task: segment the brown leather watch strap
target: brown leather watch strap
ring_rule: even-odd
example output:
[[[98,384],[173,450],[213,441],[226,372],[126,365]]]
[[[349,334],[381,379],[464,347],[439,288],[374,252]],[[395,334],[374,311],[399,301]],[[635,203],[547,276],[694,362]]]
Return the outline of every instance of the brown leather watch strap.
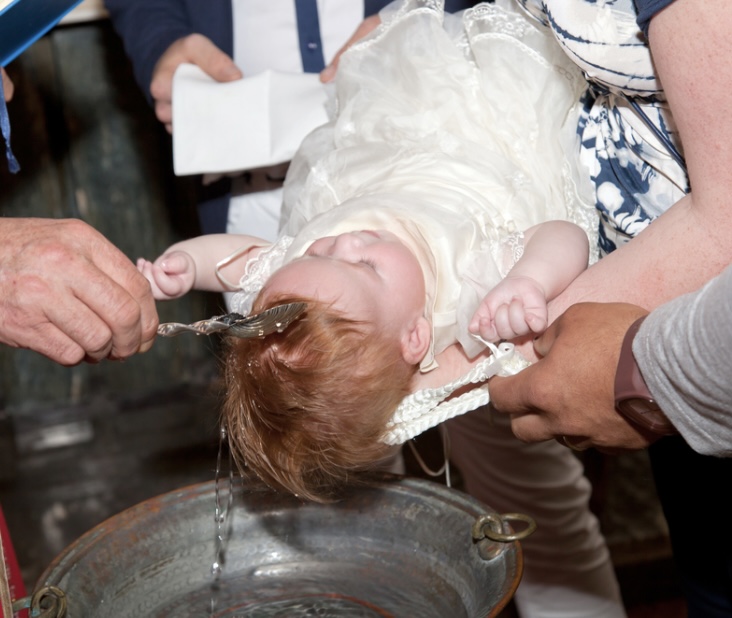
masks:
[[[632,351],[633,341],[645,318],[645,316],[634,322],[625,334],[616,371],[615,382],[615,403],[617,411],[628,420],[643,429],[659,435],[672,435],[678,433],[676,429],[659,407],[648,388],[638,366]]]

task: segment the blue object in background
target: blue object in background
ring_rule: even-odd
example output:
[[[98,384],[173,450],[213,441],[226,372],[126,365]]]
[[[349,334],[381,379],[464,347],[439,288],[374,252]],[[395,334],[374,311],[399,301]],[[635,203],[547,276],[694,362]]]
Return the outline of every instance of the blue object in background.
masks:
[[[27,48],[52,28],[71,10],[83,0],[14,0],[0,11],[0,67],[4,67]],[[0,132],[5,143],[5,153],[9,169],[13,173],[19,172],[19,165],[12,152],[10,144],[10,123],[2,86],[0,83]]]
[[[4,67],[28,47],[51,29],[70,11],[83,0],[14,0],[0,11],[0,66]]]

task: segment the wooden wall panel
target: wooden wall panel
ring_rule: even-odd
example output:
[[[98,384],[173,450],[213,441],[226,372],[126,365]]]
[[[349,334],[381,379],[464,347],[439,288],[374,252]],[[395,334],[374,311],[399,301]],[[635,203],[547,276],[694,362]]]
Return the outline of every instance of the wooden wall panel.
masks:
[[[133,260],[140,256],[155,257],[172,242],[197,232],[194,211],[193,180],[173,177],[169,137],[159,124],[136,84],[120,42],[107,21],[60,27],[36,43],[7,68],[17,88],[10,107],[13,147],[22,169],[14,177],[0,161],[0,215],[8,217],[32,216],[58,218],[79,217],[97,228]],[[158,341],[151,351],[122,363],[107,362],[64,369],[34,353],[0,347],[0,397],[11,412],[20,413],[55,404],[63,406],[99,399],[178,388],[180,384],[206,380],[216,371],[215,343],[195,336]],[[193,321],[220,309],[219,296],[195,294],[184,299],[158,304],[162,321]]]

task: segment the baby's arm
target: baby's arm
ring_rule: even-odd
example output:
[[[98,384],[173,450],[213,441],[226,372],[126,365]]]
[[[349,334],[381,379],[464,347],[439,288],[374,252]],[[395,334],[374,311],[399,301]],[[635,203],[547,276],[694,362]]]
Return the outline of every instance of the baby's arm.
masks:
[[[485,340],[494,342],[503,339],[510,339],[533,332],[542,332],[548,325],[547,302],[556,296],[588,266],[589,242],[586,234],[578,225],[565,221],[551,221],[534,226],[524,233],[524,253],[505,278],[485,296],[469,325],[470,332],[480,335]]]
[[[140,258],[137,262],[138,270],[149,280],[155,299],[166,300],[180,297],[192,289],[221,292],[230,290],[217,275],[216,266],[221,260],[235,253],[239,253],[238,257],[223,268],[229,280],[238,281],[243,272],[246,262],[271,243],[255,237],[233,234],[211,234],[197,237],[174,244],[153,262]]]

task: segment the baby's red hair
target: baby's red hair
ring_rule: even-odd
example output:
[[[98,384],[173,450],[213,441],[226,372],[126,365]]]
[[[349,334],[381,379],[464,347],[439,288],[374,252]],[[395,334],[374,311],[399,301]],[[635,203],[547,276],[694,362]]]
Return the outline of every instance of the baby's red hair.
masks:
[[[379,336],[370,325],[349,319],[326,304],[294,296],[279,296],[254,309],[259,311],[278,304],[293,302],[307,302],[307,312],[284,331],[261,339],[228,339],[225,375],[227,390],[223,413],[232,453],[240,468],[248,467],[270,486],[291,492],[303,498],[323,502],[335,498],[337,490],[351,480],[355,471],[367,469],[390,453],[390,447],[380,442],[388,420],[404,396],[409,393],[409,385],[417,367],[403,361],[399,342]]]

